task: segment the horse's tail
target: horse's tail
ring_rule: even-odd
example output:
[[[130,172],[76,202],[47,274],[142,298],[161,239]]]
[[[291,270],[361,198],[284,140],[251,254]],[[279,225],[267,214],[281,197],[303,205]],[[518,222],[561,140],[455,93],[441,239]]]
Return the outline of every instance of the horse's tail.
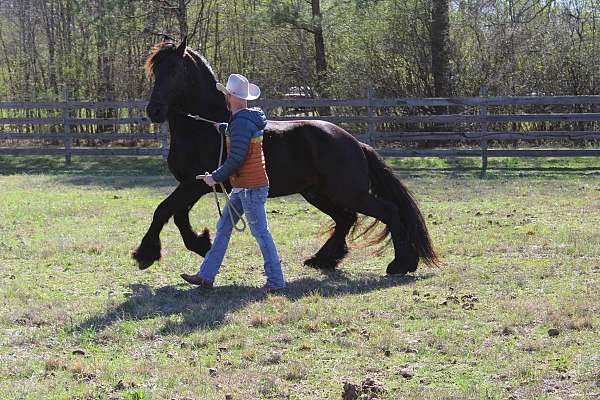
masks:
[[[394,173],[392,169],[386,165],[381,157],[370,146],[362,145],[363,151],[368,161],[369,175],[372,195],[391,202],[398,206],[400,216],[409,238],[411,244],[420,258],[429,265],[439,265],[438,257],[434,249],[423,217],[414,198],[410,192]],[[368,243],[368,245],[380,243],[390,234],[388,226],[383,231]],[[356,238],[363,236],[372,230],[379,221],[376,220],[357,235],[352,235]],[[355,225],[353,232],[359,227]]]

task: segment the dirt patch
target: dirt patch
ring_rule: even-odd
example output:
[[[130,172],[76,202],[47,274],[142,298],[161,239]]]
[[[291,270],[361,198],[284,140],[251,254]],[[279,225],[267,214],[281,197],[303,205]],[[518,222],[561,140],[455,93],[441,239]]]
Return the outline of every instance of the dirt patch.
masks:
[[[359,385],[348,382],[344,382],[342,397],[343,400],[373,400],[378,399],[382,396],[388,392],[385,387],[371,378],[367,378]]]

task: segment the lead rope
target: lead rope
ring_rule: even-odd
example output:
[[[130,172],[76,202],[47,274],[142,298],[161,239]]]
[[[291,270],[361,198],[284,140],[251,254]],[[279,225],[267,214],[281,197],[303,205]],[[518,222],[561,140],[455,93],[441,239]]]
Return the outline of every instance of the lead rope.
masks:
[[[226,206],[229,206],[232,211],[236,214],[239,219],[237,224],[234,220],[234,218],[231,212],[229,214],[231,222],[235,230],[241,232],[245,230],[247,225],[243,216],[236,208],[231,201],[230,197],[222,182],[217,182],[220,186],[222,191],[225,195],[227,200],[226,202]],[[220,136],[220,146],[218,166],[219,168],[222,164],[222,159],[224,147],[224,135],[219,132]],[[217,206],[220,217],[222,217],[222,213],[215,185],[214,184],[212,188],[214,195],[215,201]],[[211,123],[212,124],[217,124],[218,122],[203,118],[197,115],[184,114],[191,118]],[[210,175],[207,171],[205,174],[196,176],[196,180],[200,180],[209,175]],[[239,222],[242,223],[241,227],[237,227]]]

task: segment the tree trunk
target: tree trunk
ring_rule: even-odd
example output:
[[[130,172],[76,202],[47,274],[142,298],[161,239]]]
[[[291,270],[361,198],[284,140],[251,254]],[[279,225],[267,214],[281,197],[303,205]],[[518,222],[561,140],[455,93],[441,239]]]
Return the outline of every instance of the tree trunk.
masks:
[[[30,96],[32,92],[30,85],[32,80],[31,71],[30,60],[27,49],[29,49],[30,43],[27,33],[31,22],[28,18],[29,14],[29,1],[23,1],[19,3],[18,14],[20,40],[19,53],[18,57],[23,79],[19,87],[19,96],[27,100],[31,101],[32,99],[26,96]]]
[[[57,25],[56,20],[56,8],[54,2],[49,2],[45,1],[39,1],[39,7],[44,23],[44,27],[46,35],[48,50],[48,64],[49,84],[53,95],[58,99],[59,93],[56,62],[56,29]]]
[[[315,67],[317,79],[317,90],[320,96],[325,98],[328,97],[327,84],[327,66],[325,48],[322,27],[320,4],[320,0],[312,0],[311,3],[312,13],[313,31],[315,46]],[[331,114],[330,107],[320,107],[318,110],[319,114],[323,116],[327,116]]]
[[[179,26],[180,35],[180,39],[188,35],[187,11],[187,6],[185,0],[178,0],[177,7],[175,11]]]
[[[434,95],[437,97],[445,97],[449,96],[451,92],[449,60],[449,0],[432,0],[431,42],[431,50],[432,54],[431,61],[434,84]]]
[[[325,48],[321,21],[320,0],[311,0],[313,24],[314,32],[313,30],[315,47],[315,65],[318,85],[322,95],[324,96],[327,75],[327,66]]]

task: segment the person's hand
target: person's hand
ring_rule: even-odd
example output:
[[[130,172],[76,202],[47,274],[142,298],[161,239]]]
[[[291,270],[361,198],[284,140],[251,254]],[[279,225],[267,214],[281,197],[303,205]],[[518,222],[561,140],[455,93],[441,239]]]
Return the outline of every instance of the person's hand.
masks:
[[[214,123],[213,125],[216,130],[219,131],[219,127],[220,123]]]
[[[217,182],[213,179],[212,175],[208,174],[203,177],[204,182],[211,187],[213,187],[216,183]]]

